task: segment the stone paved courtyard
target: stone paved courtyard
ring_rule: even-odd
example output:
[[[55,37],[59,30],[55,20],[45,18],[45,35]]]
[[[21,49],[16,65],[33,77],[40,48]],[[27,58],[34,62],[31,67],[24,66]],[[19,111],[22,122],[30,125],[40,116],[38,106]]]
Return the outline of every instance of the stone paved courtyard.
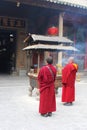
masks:
[[[76,80],[76,100],[73,106],[63,106],[61,102],[61,89],[60,87],[59,92],[56,98],[57,104],[57,110],[53,115],[52,117],[47,117],[45,118],[40,116],[38,112],[38,108],[39,102],[40,101],[36,100],[36,96],[35,89],[31,98],[29,95],[29,81],[27,76],[18,76],[0,75],[0,130],[87,130],[87,77],[82,78],[80,82],[77,82]]]

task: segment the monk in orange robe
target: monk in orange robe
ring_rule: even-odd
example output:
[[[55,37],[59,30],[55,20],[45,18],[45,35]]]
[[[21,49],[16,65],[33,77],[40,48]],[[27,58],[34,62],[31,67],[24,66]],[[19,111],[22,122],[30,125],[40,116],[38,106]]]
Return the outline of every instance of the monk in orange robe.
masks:
[[[55,90],[55,86],[54,84],[56,76],[56,72],[57,72],[56,68],[52,65],[53,61],[52,57],[50,56],[45,60],[47,61],[47,65],[42,67],[39,72],[38,77],[39,86],[40,96],[39,109],[39,113],[43,116],[45,117],[53,115],[52,114],[52,112],[56,111],[56,103]]]
[[[62,90],[62,102],[66,102],[63,104],[69,106],[72,105],[72,102],[75,101],[75,85],[76,73],[78,69],[78,65],[74,63],[74,58],[72,57],[71,56],[68,60],[68,64],[65,64],[67,65],[63,68],[62,73],[62,85],[63,83]]]

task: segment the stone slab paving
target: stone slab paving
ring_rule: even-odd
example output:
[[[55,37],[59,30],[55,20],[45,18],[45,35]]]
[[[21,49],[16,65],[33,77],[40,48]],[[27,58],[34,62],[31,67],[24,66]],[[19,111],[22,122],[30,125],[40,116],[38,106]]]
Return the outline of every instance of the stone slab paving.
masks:
[[[0,130],[87,130],[87,79],[86,77],[82,78],[80,82],[76,82],[76,100],[73,106],[63,106],[63,104],[61,102],[61,89],[60,87],[59,92],[56,98],[57,104],[57,110],[53,115],[52,117],[41,117],[38,112],[39,101],[37,100],[36,99],[35,89],[32,96],[33,97],[29,97],[29,90],[28,92],[29,86],[29,81],[27,76],[16,76],[0,75]]]

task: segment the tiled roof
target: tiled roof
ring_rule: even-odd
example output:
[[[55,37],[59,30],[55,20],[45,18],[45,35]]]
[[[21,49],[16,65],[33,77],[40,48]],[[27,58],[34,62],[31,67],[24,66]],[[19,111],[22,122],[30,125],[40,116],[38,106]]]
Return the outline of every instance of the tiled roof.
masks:
[[[39,35],[31,34],[31,36],[33,39],[33,41],[46,41],[53,42],[66,43],[72,43],[74,42],[69,39],[65,37],[53,36],[49,36]]]
[[[31,34],[30,37],[27,38],[31,38],[32,36],[33,42],[38,41],[38,44],[30,45],[22,49],[25,50],[57,50],[64,51],[65,50],[78,51],[78,49],[77,49],[69,44],[70,45],[66,45],[68,46],[61,44],[63,45],[59,45],[47,44],[48,41],[51,42],[68,43],[72,43],[74,42],[65,37],[53,36],[47,36],[41,35]],[[45,41],[47,43],[45,44],[41,44],[41,41]]]
[[[54,45],[40,44],[36,44],[34,45],[30,45],[22,49],[25,50],[56,50],[63,51],[67,50],[74,51],[78,51],[75,47],[71,46],[64,46],[58,45]]]
[[[87,9],[87,0],[44,0],[47,1],[59,4],[66,5],[79,8]]]

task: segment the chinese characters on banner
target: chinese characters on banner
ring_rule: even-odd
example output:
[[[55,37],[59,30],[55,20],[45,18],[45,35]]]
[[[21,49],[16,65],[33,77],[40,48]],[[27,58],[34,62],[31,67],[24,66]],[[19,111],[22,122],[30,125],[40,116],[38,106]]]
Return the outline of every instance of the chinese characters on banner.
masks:
[[[0,26],[3,27],[8,27],[21,28],[25,28],[25,20],[15,18],[3,17],[0,16]]]

